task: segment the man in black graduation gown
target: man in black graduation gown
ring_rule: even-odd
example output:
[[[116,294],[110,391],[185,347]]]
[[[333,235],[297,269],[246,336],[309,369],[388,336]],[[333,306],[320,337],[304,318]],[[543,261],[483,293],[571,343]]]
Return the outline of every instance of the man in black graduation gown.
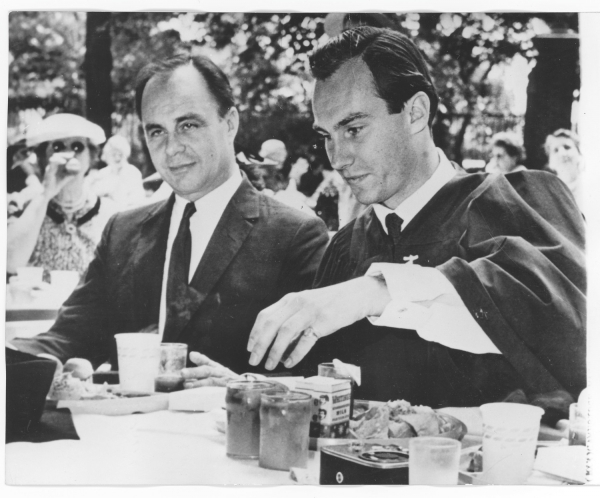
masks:
[[[313,101],[315,128],[323,137],[332,166],[343,176],[360,202],[371,206],[334,236],[319,269],[314,290],[289,295],[260,313],[249,340],[250,364],[257,365],[266,356],[266,369],[274,368],[279,361],[292,368],[310,351],[302,364],[314,375],[317,363],[335,358],[361,367],[362,383],[356,396],[376,400],[402,399],[432,406],[470,406],[503,399],[517,389],[527,397],[562,391],[576,397],[586,384],[585,353],[586,331],[586,274],[584,266],[584,221],[567,189],[558,179],[543,172],[521,172],[504,175],[464,174],[434,144],[430,127],[439,101],[422,55],[411,40],[391,30],[361,27],[342,33],[311,55],[311,69],[317,81]]]

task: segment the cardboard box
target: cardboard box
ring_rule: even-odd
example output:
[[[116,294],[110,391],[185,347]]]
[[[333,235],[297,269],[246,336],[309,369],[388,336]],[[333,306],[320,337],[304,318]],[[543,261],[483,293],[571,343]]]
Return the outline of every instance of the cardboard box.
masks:
[[[351,389],[350,380],[337,378],[313,376],[298,382],[295,390],[310,394],[313,399],[313,409],[310,426],[310,437],[343,438],[347,437],[349,425],[351,398]]]

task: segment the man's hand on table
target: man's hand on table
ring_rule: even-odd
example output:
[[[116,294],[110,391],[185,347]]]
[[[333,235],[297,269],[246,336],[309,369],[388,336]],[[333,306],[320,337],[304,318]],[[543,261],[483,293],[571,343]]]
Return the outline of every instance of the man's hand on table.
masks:
[[[184,388],[187,389],[205,386],[226,386],[227,382],[240,378],[240,376],[224,366],[197,352],[191,352],[189,357],[191,361],[197,365],[196,367],[186,368],[182,369],[182,375],[184,379]]]
[[[256,366],[261,362],[268,348],[272,345],[265,367],[270,371],[278,364],[284,354],[289,354],[288,358],[283,358],[285,367],[290,368],[297,364],[308,352],[320,338],[331,334],[342,328],[368,316],[379,316],[391,299],[384,280],[374,277],[366,276],[328,287],[289,294],[260,313],[251,332],[247,349],[252,353],[249,361],[250,365]]]

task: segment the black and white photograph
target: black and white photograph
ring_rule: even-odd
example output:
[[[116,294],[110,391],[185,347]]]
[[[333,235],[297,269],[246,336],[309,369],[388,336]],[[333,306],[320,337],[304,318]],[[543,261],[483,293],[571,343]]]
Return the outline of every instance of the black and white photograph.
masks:
[[[167,486],[203,486],[203,493],[325,495],[371,489],[386,496],[401,492],[457,492],[469,488],[548,492],[597,484],[598,330],[600,223],[597,195],[600,173],[600,15],[590,2],[483,2],[428,2],[243,4],[127,1],[69,5],[10,2],[7,12],[6,184],[0,186],[6,204],[5,263],[5,491],[32,493],[93,486],[95,492],[124,492],[123,487],[154,493]]]

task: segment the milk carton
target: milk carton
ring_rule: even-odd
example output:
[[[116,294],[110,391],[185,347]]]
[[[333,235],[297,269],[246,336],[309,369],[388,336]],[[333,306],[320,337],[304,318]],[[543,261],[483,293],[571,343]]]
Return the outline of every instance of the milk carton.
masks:
[[[351,388],[350,381],[346,379],[337,379],[330,377],[313,376],[297,382],[295,390],[308,393],[313,397],[312,413],[310,427],[310,437],[335,438],[344,438],[348,436],[351,396]]]

